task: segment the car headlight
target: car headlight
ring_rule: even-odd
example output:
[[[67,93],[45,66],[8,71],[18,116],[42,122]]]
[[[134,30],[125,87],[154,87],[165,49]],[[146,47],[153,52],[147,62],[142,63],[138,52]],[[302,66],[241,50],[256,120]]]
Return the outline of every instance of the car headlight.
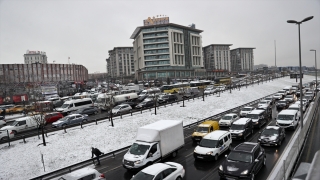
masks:
[[[254,123],[256,124],[260,123],[258,122],[258,121]]]
[[[205,154],[209,155],[212,155],[213,153],[213,151],[208,152]]]
[[[244,133],[239,133],[238,136],[242,136],[243,134]]]
[[[243,175],[244,175],[248,174],[248,170],[246,170],[240,173]]]
[[[261,140],[259,137],[258,141],[260,142]]]
[[[135,164],[140,164],[141,162],[142,161],[139,160],[135,161]]]
[[[223,171],[223,166],[221,164],[219,167],[220,172],[221,171]]]
[[[195,154],[197,152],[195,148],[194,151]]]
[[[293,121],[291,124],[292,125],[294,125]]]

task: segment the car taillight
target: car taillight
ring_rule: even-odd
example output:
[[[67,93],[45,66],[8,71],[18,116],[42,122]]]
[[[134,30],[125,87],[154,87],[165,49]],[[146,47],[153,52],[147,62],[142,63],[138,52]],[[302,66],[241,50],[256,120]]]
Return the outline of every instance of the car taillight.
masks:
[[[100,174],[99,178],[100,177],[101,178],[105,178],[105,175],[104,174]]]
[[[10,134],[14,134],[13,130],[12,132],[11,130]]]

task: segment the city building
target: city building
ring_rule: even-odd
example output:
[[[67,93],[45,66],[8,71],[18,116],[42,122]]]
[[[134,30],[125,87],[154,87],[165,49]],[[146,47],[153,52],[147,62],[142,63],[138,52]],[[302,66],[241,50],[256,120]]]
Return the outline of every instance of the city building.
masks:
[[[203,52],[204,68],[206,69],[207,77],[225,76],[229,73],[231,69],[230,64],[230,47],[228,47],[233,45],[231,44],[210,44],[210,45],[203,47]]]
[[[107,72],[110,77],[111,75],[111,78],[129,77],[134,78],[135,69],[134,71],[134,61],[133,48],[134,47],[131,46],[127,47],[114,47],[114,49],[113,50],[109,50],[109,57],[110,58],[106,59],[107,63]]]
[[[249,48],[238,48],[230,50],[231,64],[231,70],[233,73],[244,72],[253,71],[254,63],[254,58],[253,49],[255,49],[256,48],[251,48],[247,47]]]
[[[266,64],[257,64],[259,65],[254,65],[254,70],[263,69],[263,67],[268,67],[268,65]]]
[[[194,24],[187,26],[178,25],[178,24],[169,23],[169,17],[153,18],[155,17],[144,20],[144,26],[137,27],[130,38],[134,40],[133,44],[134,54],[135,78],[138,80],[164,80],[167,78],[173,79],[192,78],[205,76],[205,71],[203,63],[202,50],[202,38],[200,34],[203,30],[196,29]]]
[[[45,64],[49,63],[47,61],[47,57],[45,52],[41,51],[31,51],[27,50],[26,54],[24,54],[24,62],[25,64],[29,64],[38,63]]]
[[[83,65],[71,64],[48,64],[35,63],[31,64],[0,64],[0,84],[29,83],[54,82],[65,81],[73,81],[77,83],[84,83],[88,78],[88,71]]]

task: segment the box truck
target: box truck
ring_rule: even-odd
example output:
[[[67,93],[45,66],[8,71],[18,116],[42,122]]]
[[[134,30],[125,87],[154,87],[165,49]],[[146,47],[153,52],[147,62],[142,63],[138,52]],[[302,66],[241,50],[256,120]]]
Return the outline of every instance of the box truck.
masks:
[[[178,150],[184,146],[184,141],[183,126],[182,121],[174,120],[161,120],[154,123],[138,128],[136,140],[124,156],[123,161],[123,167],[129,170],[140,170],[156,162],[158,162],[165,158],[170,156],[175,157],[177,156]]]

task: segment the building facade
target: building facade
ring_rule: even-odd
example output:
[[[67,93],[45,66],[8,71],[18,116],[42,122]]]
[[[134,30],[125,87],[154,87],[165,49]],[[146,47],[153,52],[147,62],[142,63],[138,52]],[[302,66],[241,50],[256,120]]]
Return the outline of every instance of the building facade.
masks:
[[[254,65],[254,56],[253,49],[256,49],[254,48],[235,48],[237,49],[230,50],[231,70],[233,72],[242,72],[253,71]]]
[[[134,68],[134,62],[133,47],[116,47],[112,50],[109,50],[109,58],[105,61],[107,61],[107,71],[108,73],[112,78],[123,77],[133,76],[135,71]]]
[[[24,54],[24,62],[25,64],[29,64],[38,63],[45,64],[49,63],[47,61],[47,57],[45,52],[41,51],[31,51],[27,50],[26,54]]]
[[[80,82],[84,82],[88,80],[88,71],[85,67],[81,65],[71,64],[48,64],[35,63],[31,64],[0,64],[0,83],[6,84],[19,83],[33,83],[50,82],[69,81],[73,81],[78,83]]]
[[[206,70],[207,74],[207,77],[224,76],[228,74],[231,70],[230,53],[230,47],[228,47],[233,45],[231,44],[212,44],[207,46],[203,47],[203,54],[204,66]]]
[[[156,18],[145,20],[144,26],[137,27],[131,36],[131,39],[134,39],[133,45],[134,53],[135,78],[138,80],[145,80],[164,79],[169,78],[173,79],[190,78],[202,76],[205,76],[205,71],[203,63],[202,50],[202,38],[200,34],[203,30],[196,29],[194,24],[190,27],[169,23],[168,17],[164,17],[168,20],[162,22],[160,18]]]

